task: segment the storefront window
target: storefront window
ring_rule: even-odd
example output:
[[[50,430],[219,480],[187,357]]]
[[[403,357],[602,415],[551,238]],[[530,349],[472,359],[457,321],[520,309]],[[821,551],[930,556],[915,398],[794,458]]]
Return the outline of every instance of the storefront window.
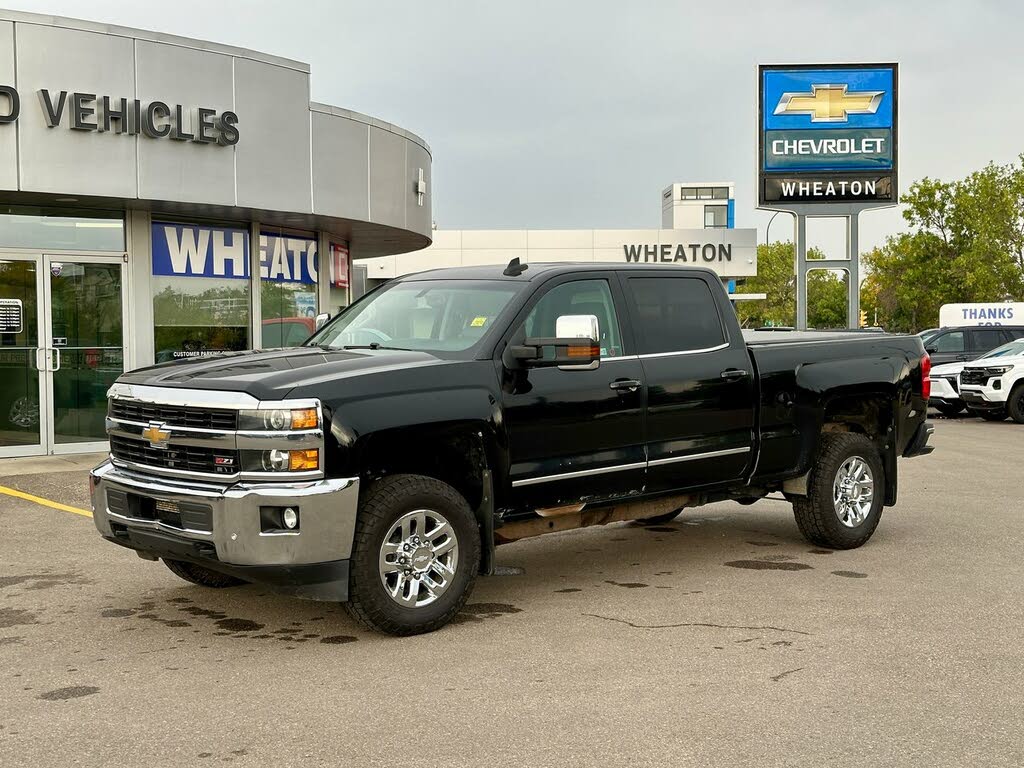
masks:
[[[0,247],[56,250],[125,251],[125,242],[123,215],[119,212],[89,211],[62,209],[51,209],[29,206],[0,206]]]
[[[250,306],[249,270],[249,235],[246,229],[153,222],[152,227],[152,280],[156,362],[161,362],[249,348]]]
[[[334,315],[348,305],[351,274],[351,260],[348,245],[342,242],[330,241],[329,246],[330,256],[329,295],[329,304],[324,311]]]
[[[264,229],[260,235],[260,287],[262,322],[262,347],[269,348],[298,346],[314,332],[317,309],[318,254],[316,237],[290,234]]]

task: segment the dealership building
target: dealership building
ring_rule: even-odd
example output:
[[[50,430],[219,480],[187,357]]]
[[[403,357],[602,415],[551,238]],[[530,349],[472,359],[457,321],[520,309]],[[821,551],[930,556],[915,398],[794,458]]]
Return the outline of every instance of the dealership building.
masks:
[[[311,101],[308,65],[253,51],[150,32],[26,13],[0,12],[0,457],[103,449],[106,389],[123,370],[211,352],[297,344],[308,335],[318,312],[335,313],[350,302],[351,259],[419,250],[431,243],[431,151],[424,141],[409,131],[368,116]]]
[[[738,280],[757,275],[756,229],[734,229],[734,184],[730,182],[683,182],[670,185],[661,194],[661,227],[657,229],[602,229],[434,230],[432,245],[416,252],[356,260],[354,273],[358,293],[362,291],[364,278],[368,289],[404,274],[442,267],[507,264],[514,257],[525,263],[558,262],[668,264],[708,267],[718,274],[734,299],[765,298],[762,294],[734,294]]]

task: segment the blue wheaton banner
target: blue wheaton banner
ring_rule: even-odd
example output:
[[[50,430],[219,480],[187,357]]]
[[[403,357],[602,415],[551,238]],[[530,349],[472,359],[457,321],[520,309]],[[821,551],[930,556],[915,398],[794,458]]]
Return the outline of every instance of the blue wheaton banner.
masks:
[[[241,228],[227,228],[159,222],[153,222],[151,231],[152,271],[153,275],[247,280],[250,276],[249,230]],[[318,278],[317,238],[262,232],[259,239],[260,278],[267,281],[316,285]]]
[[[153,222],[151,230],[152,269],[153,275],[245,279],[249,278],[249,230]]]
[[[896,64],[819,66],[815,65],[763,66],[759,67],[759,204],[850,202],[896,202],[898,69]]]
[[[262,232],[260,236],[260,275],[262,280],[276,282],[286,282],[316,285],[318,277],[318,252],[316,239],[268,232]]]

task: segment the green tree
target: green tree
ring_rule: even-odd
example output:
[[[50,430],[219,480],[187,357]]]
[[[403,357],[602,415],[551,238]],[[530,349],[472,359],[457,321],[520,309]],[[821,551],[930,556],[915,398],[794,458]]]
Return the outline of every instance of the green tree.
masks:
[[[766,293],[765,300],[743,301],[737,302],[737,314],[743,327],[776,326],[795,326],[796,306],[796,289],[794,243],[786,241],[758,245],[758,276],[746,280],[739,293]],[[829,270],[812,270],[808,276],[808,325],[815,328],[837,328],[846,326],[846,284],[844,279]],[[808,260],[824,259],[826,255],[819,249],[813,247],[808,250]]]
[[[866,309],[877,310],[879,322],[890,330],[912,332],[937,324],[939,308],[946,303],[1020,299],[1024,294],[1024,154],[1016,164],[1002,165],[991,164],[959,181],[945,182],[927,177],[913,184],[901,200],[906,206],[903,214],[913,231],[889,237],[884,245],[862,256],[870,275],[862,289]]]

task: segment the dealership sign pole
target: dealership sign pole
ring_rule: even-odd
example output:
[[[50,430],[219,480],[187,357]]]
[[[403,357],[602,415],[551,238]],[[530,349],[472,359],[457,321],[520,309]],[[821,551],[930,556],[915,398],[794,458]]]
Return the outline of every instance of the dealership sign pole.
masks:
[[[898,64],[807,65],[759,65],[758,175],[758,208],[789,212],[795,216],[794,240],[796,252],[797,303],[796,328],[807,328],[807,273],[812,269],[844,270],[848,276],[848,327],[857,328],[859,316],[859,214],[865,210],[897,204],[897,120]],[[806,223],[807,217],[843,217],[846,221],[846,259],[806,260]]]

